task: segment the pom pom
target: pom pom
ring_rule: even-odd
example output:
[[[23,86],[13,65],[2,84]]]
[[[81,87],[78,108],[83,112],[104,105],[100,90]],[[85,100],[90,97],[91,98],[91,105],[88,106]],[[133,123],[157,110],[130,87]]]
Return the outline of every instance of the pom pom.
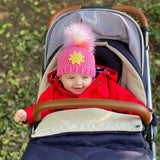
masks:
[[[64,47],[77,47],[75,46],[85,48],[92,52],[94,52],[95,42],[95,36],[93,32],[90,27],[82,23],[74,23],[76,24],[72,24],[65,29],[64,32]]]

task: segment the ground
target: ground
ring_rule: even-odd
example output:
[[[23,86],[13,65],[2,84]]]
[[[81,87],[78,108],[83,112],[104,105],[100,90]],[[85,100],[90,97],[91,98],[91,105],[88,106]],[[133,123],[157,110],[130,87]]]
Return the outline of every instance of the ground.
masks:
[[[23,108],[33,103],[35,103],[37,94],[39,80],[41,68],[42,69],[45,38],[46,25],[49,18],[54,12],[64,7],[75,5],[89,5],[116,4],[117,1],[105,0],[90,0],[88,3],[84,0],[75,1],[69,0],[64,1],[54,0],[55,1],[47,0],[0,0],[0,55],[1,53],[0,62],[0,135],[0,160],[8,159],[15,160],[19,159],[20,154],[17,151],[23,152],[28,141],[28,127],[24,127],[19,123],[15,124],[13,120],[13,115],[18,108]],[[144,3],[131,1],[119,1],[118,3],[128,2],[129,5],[136,6],[142,9],[148,16],[152,33],[150,37],[150,49],[151,69],[151,73],[153,92],[153,102],[155,110],[160,111],[160,100],[159,96],[160,90],[160,81],[159,83],[160,73],[158,71],[160,67],[160,54],[159,50],[160,42],[157,21],[159,23],[159,17],[154,8],[154,14],[151,9],[149,14],[146,7],[149,2]],[[156,1],[154,1],[155,5]]]

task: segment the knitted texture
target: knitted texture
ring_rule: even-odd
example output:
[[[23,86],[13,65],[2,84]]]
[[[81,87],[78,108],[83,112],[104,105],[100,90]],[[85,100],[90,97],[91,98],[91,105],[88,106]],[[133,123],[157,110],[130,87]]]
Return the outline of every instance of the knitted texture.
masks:
[[[85,74],[90,76],[93,78],[94,78],[96,73],[95,68],[94,46],[95,37],[92,31],[89,26],[85,25],[81,23],[77,24],[73,24],[65,29],[64,32],[64,48],[60,54],[57,61],[57,75],[59,76],[65,74],[72,73],[76,73]]]

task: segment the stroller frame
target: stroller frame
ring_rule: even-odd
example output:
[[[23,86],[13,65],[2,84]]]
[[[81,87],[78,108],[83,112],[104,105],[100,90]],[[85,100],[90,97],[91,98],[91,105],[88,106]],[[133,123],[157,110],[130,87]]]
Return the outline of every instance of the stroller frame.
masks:
[[[155,141],[157,133],[156,126],[154,126],[150,123],[151,121],[152,106],[151,85],[150,75],[149,58],[149,34],[148,23],[146,18],[143,13],[138,10],[135,8],[130,6],[120,5],[117,5],[113,6],[73,6],[64,8],[60,10],[50,17],[50,18],[47,24],[47,28],[46,28],[49,33],[50,29],[54,22],[64,14],[65,14],[79,10],[98,9],[111,10],[115,10],[119,12],[117,13],[126,12],[134,16],[139,20],[140,25],[142,33],[142,39],[141,39],[143,44],[142,51],[142,53],[144,49],[145,57],[145,62],[142,62],[140,67],[141,69],[141,74],[145,76],[147,82],[146,97],[147,101],[146,105],[151,109],[151,112],[144,110],[138,105],[137,108],[135,106],[130,108],[126,107],[126,110],[132,110],[134,108],[136,108],[135,112],[139,113],[142,115],[142,119],[145,126],[144,136],[147,140],[149,144],[153,154],[153,159],[156,159],[156,146]],[[53,108],[58,109],[59,105],[64,108],[69,106],[73,106],[74,108],[79,107],[74,105],[78,103],[81,106],[87,103],[88,103],[89,99],[84,100],[84,101],[80,99],[77,101],[72,101],[72,98],[70,101],[66,100],[62,101],[63,100],[56,100],[56,102],[57,103],[52,102],[55,101],[55,100],[41,103],[36,106],[34,111],[33,113],[35,121],[35,123],[33,126],[32,130],[34,131],[35,127],[40,120],[41,119],[40,112],[44,110]],[[117,109],[118,105],[116,101],[113,101],[107,100],[104,102],[101,101],[102,106],[105,108],[109,107],[106,105],[109,104],[110,109],[112,107]],[[42,71],[41,84],[43,80],[43,76],[45,73],[46,69],[48,65],[45,61],[44,64]],[[85,107],[94,107],[94,105],[100,101],[95,100],[90,103]],[[144,73],[144,63],[145,63],[147,67],[146,71],[147,69],[146,76]],[[40,88],[39,90],[38,97],[45,89]],[[125,103],[122,102],[120,106],[124,108],[125,106],[129,106],[124,102]],[[47,52],[47,49],[44,51]]]

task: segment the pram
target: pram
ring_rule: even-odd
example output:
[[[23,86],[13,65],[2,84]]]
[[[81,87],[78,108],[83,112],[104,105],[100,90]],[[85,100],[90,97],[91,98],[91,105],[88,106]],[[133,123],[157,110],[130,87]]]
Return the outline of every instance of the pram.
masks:
[[[149,65],[148,48],[148,25],[145,16],[138,10],[129,6],[119,6],[91,7],[71,6],[63,9],[54,14],[49,20],[47,26],[47,32],[45,48],[44,62],[38,97],[50,86],[47,80],[47,74],[56,69],[56,60],[63,44],[62,37],[62,33],[65,27],[72,22],[84,22],[92,27],[99,39],[96,43],[96,64],[106,66],[115,69],[118,73],[118,78],[119,84],[131,92],[139,99],[145,103],[151,110],[149,111],[140,105],[135,103],[104,99],[64,99],[48,101],[40,103],[36,106],[33,113],[35,122],[32,127],[31,139],[21,160],[37,160],[42,159],[49,160],[53,159],[58,160],[85,160],[94,159],[99,160],[103,159],[116,160],[126,159],[133,160],[147,160],[156,159],[156,149],[154,139],[156,135],[156,123],[151,122],[152,118],[152,106]],[[87,109],[78,109],[64,110],[52,113],[48,115],[41,120],[41,111],[48,109],[57,109],[82,107]],[[128,110],[139,113],[141,117],[134,115],[128,115],[99,109],[98,107],[103,108]],[[133,18],[122,12],[126,12],[138,18],[141,28]]]

